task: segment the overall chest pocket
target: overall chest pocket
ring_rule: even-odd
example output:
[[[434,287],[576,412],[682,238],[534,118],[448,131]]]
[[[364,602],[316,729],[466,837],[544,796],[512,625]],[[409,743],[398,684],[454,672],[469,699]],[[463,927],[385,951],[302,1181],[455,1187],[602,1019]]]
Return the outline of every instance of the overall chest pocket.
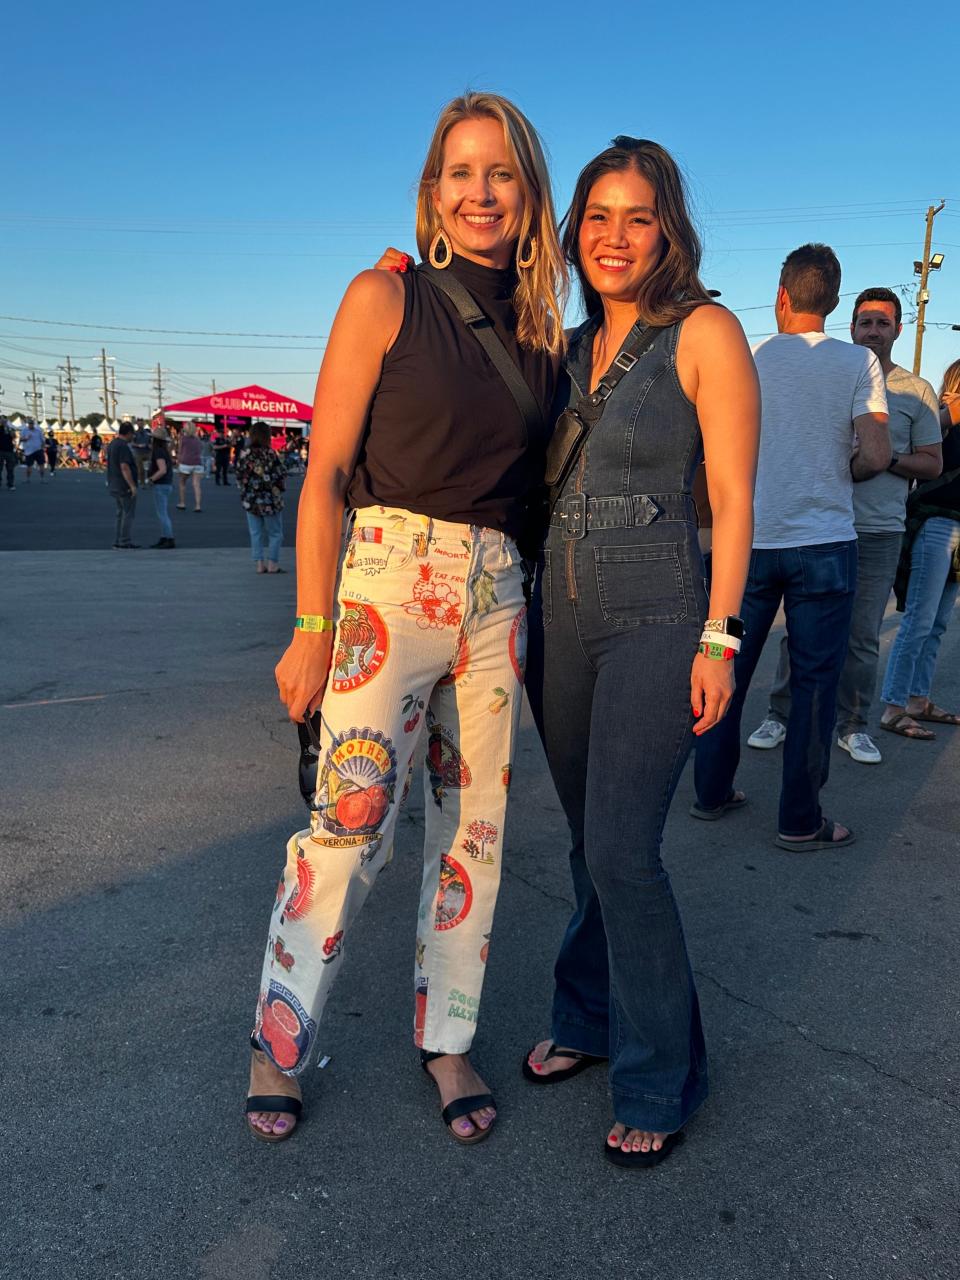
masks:
[[[675,544],[661,543],[632,546],[596,547],[595,554],[599,601],[604,619],[613,626],[626,627],[652,623],[679,623],[687,618],[687,605],[682,566],[678,548]]]

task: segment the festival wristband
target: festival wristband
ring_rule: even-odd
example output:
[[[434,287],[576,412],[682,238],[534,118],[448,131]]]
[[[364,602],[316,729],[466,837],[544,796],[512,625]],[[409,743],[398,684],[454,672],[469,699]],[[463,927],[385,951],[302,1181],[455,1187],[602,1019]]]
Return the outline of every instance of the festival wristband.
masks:
[[[295,617],[295,629],[310,632],[324,632],[333,631],[334,627],[333,619],[320,615],[307,614]]]
[[[740,652],[741,647],[741,643],[740,639],[729,634],[705,629],[700,638],[701,643],[710,644],[730,648],[736,653]]]
[[[732,660],[735,656],[735,651],[729,647],[719,644],[702,642],[698,647],[698,652],[709,659],[716,660]]]

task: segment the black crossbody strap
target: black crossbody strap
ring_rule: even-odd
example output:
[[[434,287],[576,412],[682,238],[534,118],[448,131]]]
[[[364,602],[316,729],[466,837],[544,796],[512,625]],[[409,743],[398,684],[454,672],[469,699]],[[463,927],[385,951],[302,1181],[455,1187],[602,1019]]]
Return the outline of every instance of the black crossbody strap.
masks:
[[[491,322],[462,283],[454,277],[426,263],[421,263],[417,269],[430,283],[450,299],[465,323],[481,345],[510,392],[523,418],[528,435],[540,433],[543,428],[543,415],[539,404],[524,377],[496,333]]]
[[[566,419],[563,415],[551,438],[546,455],[546,483],[548,491],[548,509],[552,511],[602,412],[606,400],[621,380],[636,364],[648,338],[649,326],[642,327],[637,323],[630,332],[623,346],[593,392],[580,397],[574,410],[583,428],[570,433],[560,430]]]

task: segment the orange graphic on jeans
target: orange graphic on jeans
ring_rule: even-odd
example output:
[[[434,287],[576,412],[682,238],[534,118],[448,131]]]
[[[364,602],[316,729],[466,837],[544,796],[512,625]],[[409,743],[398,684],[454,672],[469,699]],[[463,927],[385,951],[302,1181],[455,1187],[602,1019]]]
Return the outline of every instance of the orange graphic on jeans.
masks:
[[[370,605],[344,599],[336,628],[336,650],[334,660],[334,676],[332,684],[334,692],[341,693],[355,689],[373,679],[385,663],[389,648],[389,638],[387,628],[379,612]]]
[[[435,578],[433,566],[428,563],[419,566],[417,579],[413,588],[413,599],[403,604],[404,612],[417,617],[417,626],[424,630],[459,626],[462,614],[458,592],[448,582]]]

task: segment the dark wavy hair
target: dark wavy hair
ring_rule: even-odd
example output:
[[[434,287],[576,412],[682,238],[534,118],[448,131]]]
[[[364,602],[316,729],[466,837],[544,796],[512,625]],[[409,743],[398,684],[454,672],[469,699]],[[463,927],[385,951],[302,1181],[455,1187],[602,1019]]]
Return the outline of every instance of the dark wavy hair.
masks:
[[[562,222],[562,246],[566,259],[577,274],[587,315],[591,317],[602,310],[602,298],[590,285],[580,259],[578,239],[582,222],[592,188],[599,179],[609,173],[632,169],[651,183],[655,193],[656,209],[665,243],[660,260],[640,286],[637,298],[638,317],[644,324],[662,326],[678,322],[699,306],[713,301],[698,276],[703,248],[688,211],[685,184],[678,165],[668,151],[656,142],[621,135],[613,139],[612,145],[589,162],[579,175],[570,207]]]

